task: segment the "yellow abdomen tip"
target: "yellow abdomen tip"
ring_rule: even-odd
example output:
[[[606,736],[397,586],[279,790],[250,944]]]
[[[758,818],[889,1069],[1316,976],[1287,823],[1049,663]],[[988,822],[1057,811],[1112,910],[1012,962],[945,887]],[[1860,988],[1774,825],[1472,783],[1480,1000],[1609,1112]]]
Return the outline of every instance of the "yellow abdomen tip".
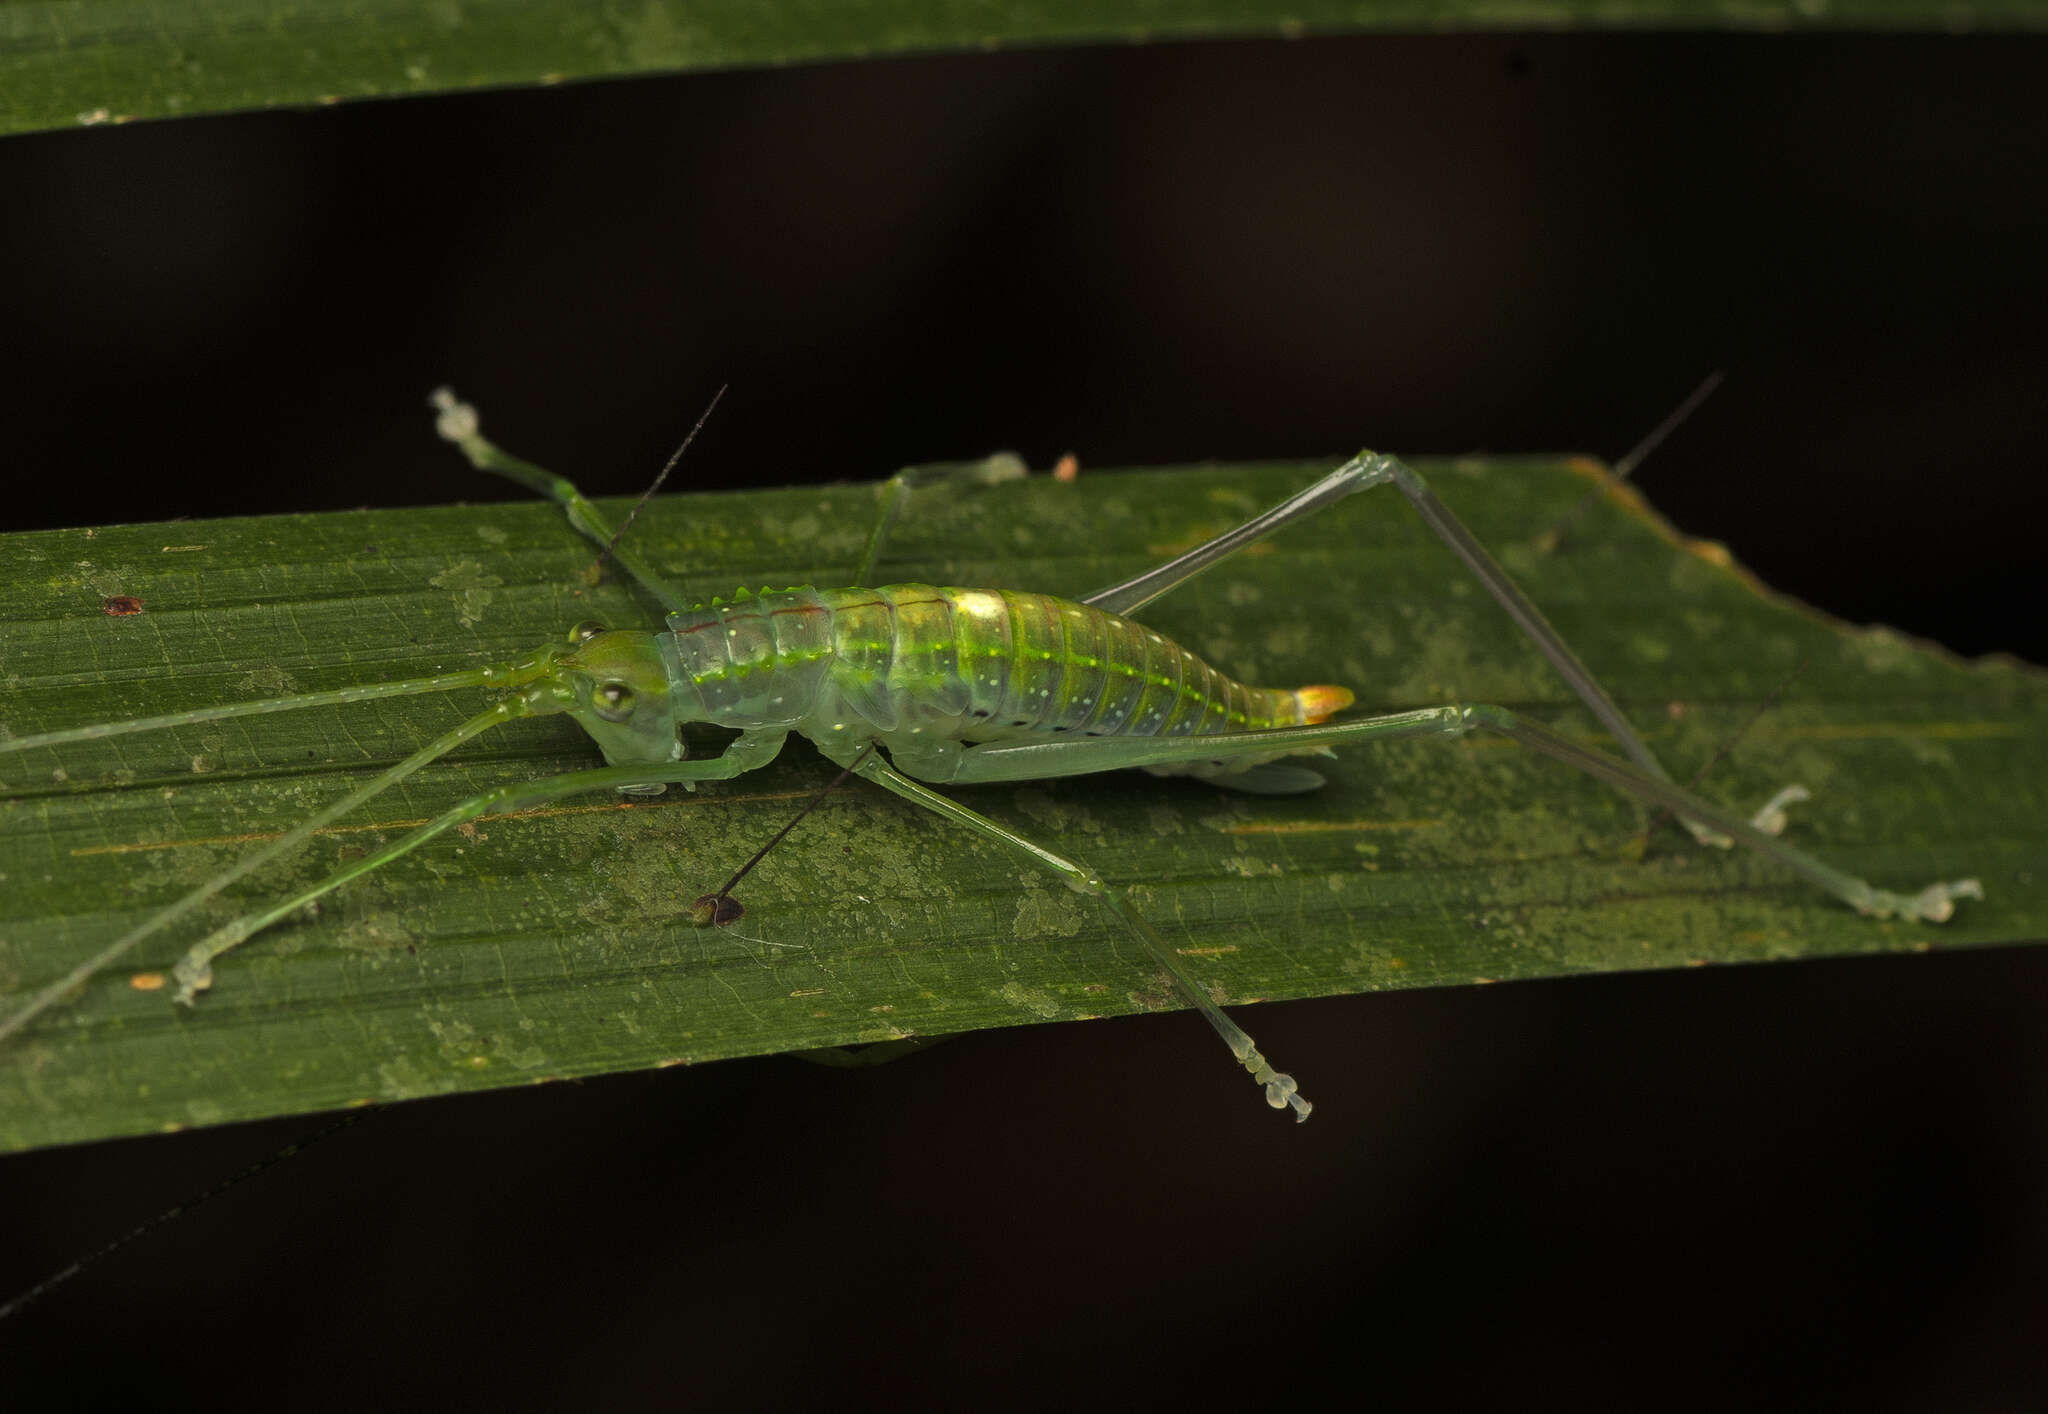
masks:
[[[1295,696],[1305,724],[1316,724],[1324,721],[1333,714],[1351,706],[1355,695],[1347,688],[1331,685],[1314,685],[1295,690]]]

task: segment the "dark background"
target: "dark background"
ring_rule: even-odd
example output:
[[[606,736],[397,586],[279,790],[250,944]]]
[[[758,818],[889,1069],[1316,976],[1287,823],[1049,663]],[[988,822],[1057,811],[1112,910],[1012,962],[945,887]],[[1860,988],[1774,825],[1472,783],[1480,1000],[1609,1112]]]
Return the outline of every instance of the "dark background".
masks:
[[[1624,451],[1712,368],[1730,381],[1640,476],[1683,529],[1724,540],[1766,579],[1848,619],[1889,621],[1970,654],[2003,648],[2048,661],[2035,565],[2047,501],[2044,45],[2031,39],[1603,37],[1309,40],[942,58],[625,83],[56,134],[0,142],[0,351],[11,459],[0,529],[496,497],[430,434],[424,393],[447,381],[478,402],[500,442],[606,493],[637,490],[721,382],[733,388],[679,479],[695,487],[850,477],[1013,445],[1039,466],[1071,449],[1089,466],[1343,452]],[[2022,1409],[2039,1396],[2048,1228],[2048,970],[2018,950],[1442,991],[1261,1008],[1253,1029],[1317,1096],[1315,1122],[1297,1131],[1250,1101],[1188,1017],[980,1035],[882,1069],[844,1074],[775,1059],[411,1106],[379,1114],[110,1259],[0,1330],[0,1368],[43,1405],[597,1407],[669,1402],[1266,1399],[1329,1380],[1371,1401]],[[0,1160],[0,1288],[11,1291],[313,1127],[295,1120]]]

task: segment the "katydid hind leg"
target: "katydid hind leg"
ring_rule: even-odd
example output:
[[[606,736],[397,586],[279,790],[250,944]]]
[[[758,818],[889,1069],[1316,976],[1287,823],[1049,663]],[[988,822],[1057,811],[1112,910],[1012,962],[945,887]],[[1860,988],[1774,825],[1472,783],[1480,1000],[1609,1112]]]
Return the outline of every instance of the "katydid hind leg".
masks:
[[[1363,453],[1267,511],[1163,564],[1132,578],[1083,595],[1079,602],[1125,617],[1250,545],[1291,524],[1308,518],[1353,494],[1387,479],[1371,453]]]
[[[1108,882],[1083,862],[1044,847],[895,770],[878,756],[855,748],[826,755],[882,787],[973,832],[1001,844],[1061,878],[1069,887],[1098,899],[1123,921],[1169,978],[1174,990],[1210,1024],[1238,1061],[1263,1089],[1268,1104],[1276,1109],[1292,1108],[1298,1121],[1306,1119],[1313,1108],[1291,1076],[1272,1067],[1248,1034],[1226,1015],[1200,984],[1190,977],[1151,923],[1139,912],[1127,894]]]
[[[1299,493],[1237,527],[1140,576],[1089,594],[1083,602],[1125,616],[1253,543],[1293,523],[1304,520],[1357,493],[1383,485],[1393,485],[1402,493],[1421,520],[1456,556],[1532,642],[1643,772],[1669,781],[1669,774],[1617,705],[1529,597],[1417,472],[1395,457],[1365,450]],[[1751,819],[1757,828],[1783,827],[1783,804],[1803,796],[1796,787],[1780,793]],[[1683,817],[1686,827],[1701,843],[1727,845],[1726,834],[1706,829],[1691,817]]]
[[[1426,736],[1459,737],[1476,730],[1503,736],[1601,780],[1640,801],[1698,821],[1790,869],[1867,915],[1946,922],[1957,899],[1982,897],[1977,879],[1938,882],[1911,894],[1896,894],[1840,871],[1739,816],[1672,783],[1495,705],[1464,705],[1263,731],[1206,736],[1072,739],[1016,744],[992,743],[967,748],[943,763],[944,781],[959,784],[1031,780],[1131,767],[1197,775],[1224,774],[1234,761],[1314,751],[1339,746]]]

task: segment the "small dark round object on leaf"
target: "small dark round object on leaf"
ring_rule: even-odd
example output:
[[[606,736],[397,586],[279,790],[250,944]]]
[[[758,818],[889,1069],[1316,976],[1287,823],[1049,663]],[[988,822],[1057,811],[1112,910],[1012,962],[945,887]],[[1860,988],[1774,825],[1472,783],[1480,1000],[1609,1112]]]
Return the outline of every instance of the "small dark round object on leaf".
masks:
[[[726,894],[706,894],[695,900],[691,910],[691,920],[697,927],[726,926],[738,920],[744,914],[744,907],[737,900]]]

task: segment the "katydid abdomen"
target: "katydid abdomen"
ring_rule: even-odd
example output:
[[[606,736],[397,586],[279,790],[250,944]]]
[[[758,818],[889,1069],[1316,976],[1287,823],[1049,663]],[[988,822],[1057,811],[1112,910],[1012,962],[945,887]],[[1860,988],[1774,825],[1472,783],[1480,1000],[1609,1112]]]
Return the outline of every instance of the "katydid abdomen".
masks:
[[[769,590],[671,615],[664,653],[683,693],[696,692],[705,719],[734,728],[786,727],[818,741],[1014,741],[1065,733],[1086,737],[1211,735],[1317,723],[1352,702],[1351,692],[1338,687],[1264,688],[1239,682],[1143,624],[1078,602],[1044,594],[901,584],[877,588]],[[1257,762],[1241,756],[1227,762],[1233,773]]]

